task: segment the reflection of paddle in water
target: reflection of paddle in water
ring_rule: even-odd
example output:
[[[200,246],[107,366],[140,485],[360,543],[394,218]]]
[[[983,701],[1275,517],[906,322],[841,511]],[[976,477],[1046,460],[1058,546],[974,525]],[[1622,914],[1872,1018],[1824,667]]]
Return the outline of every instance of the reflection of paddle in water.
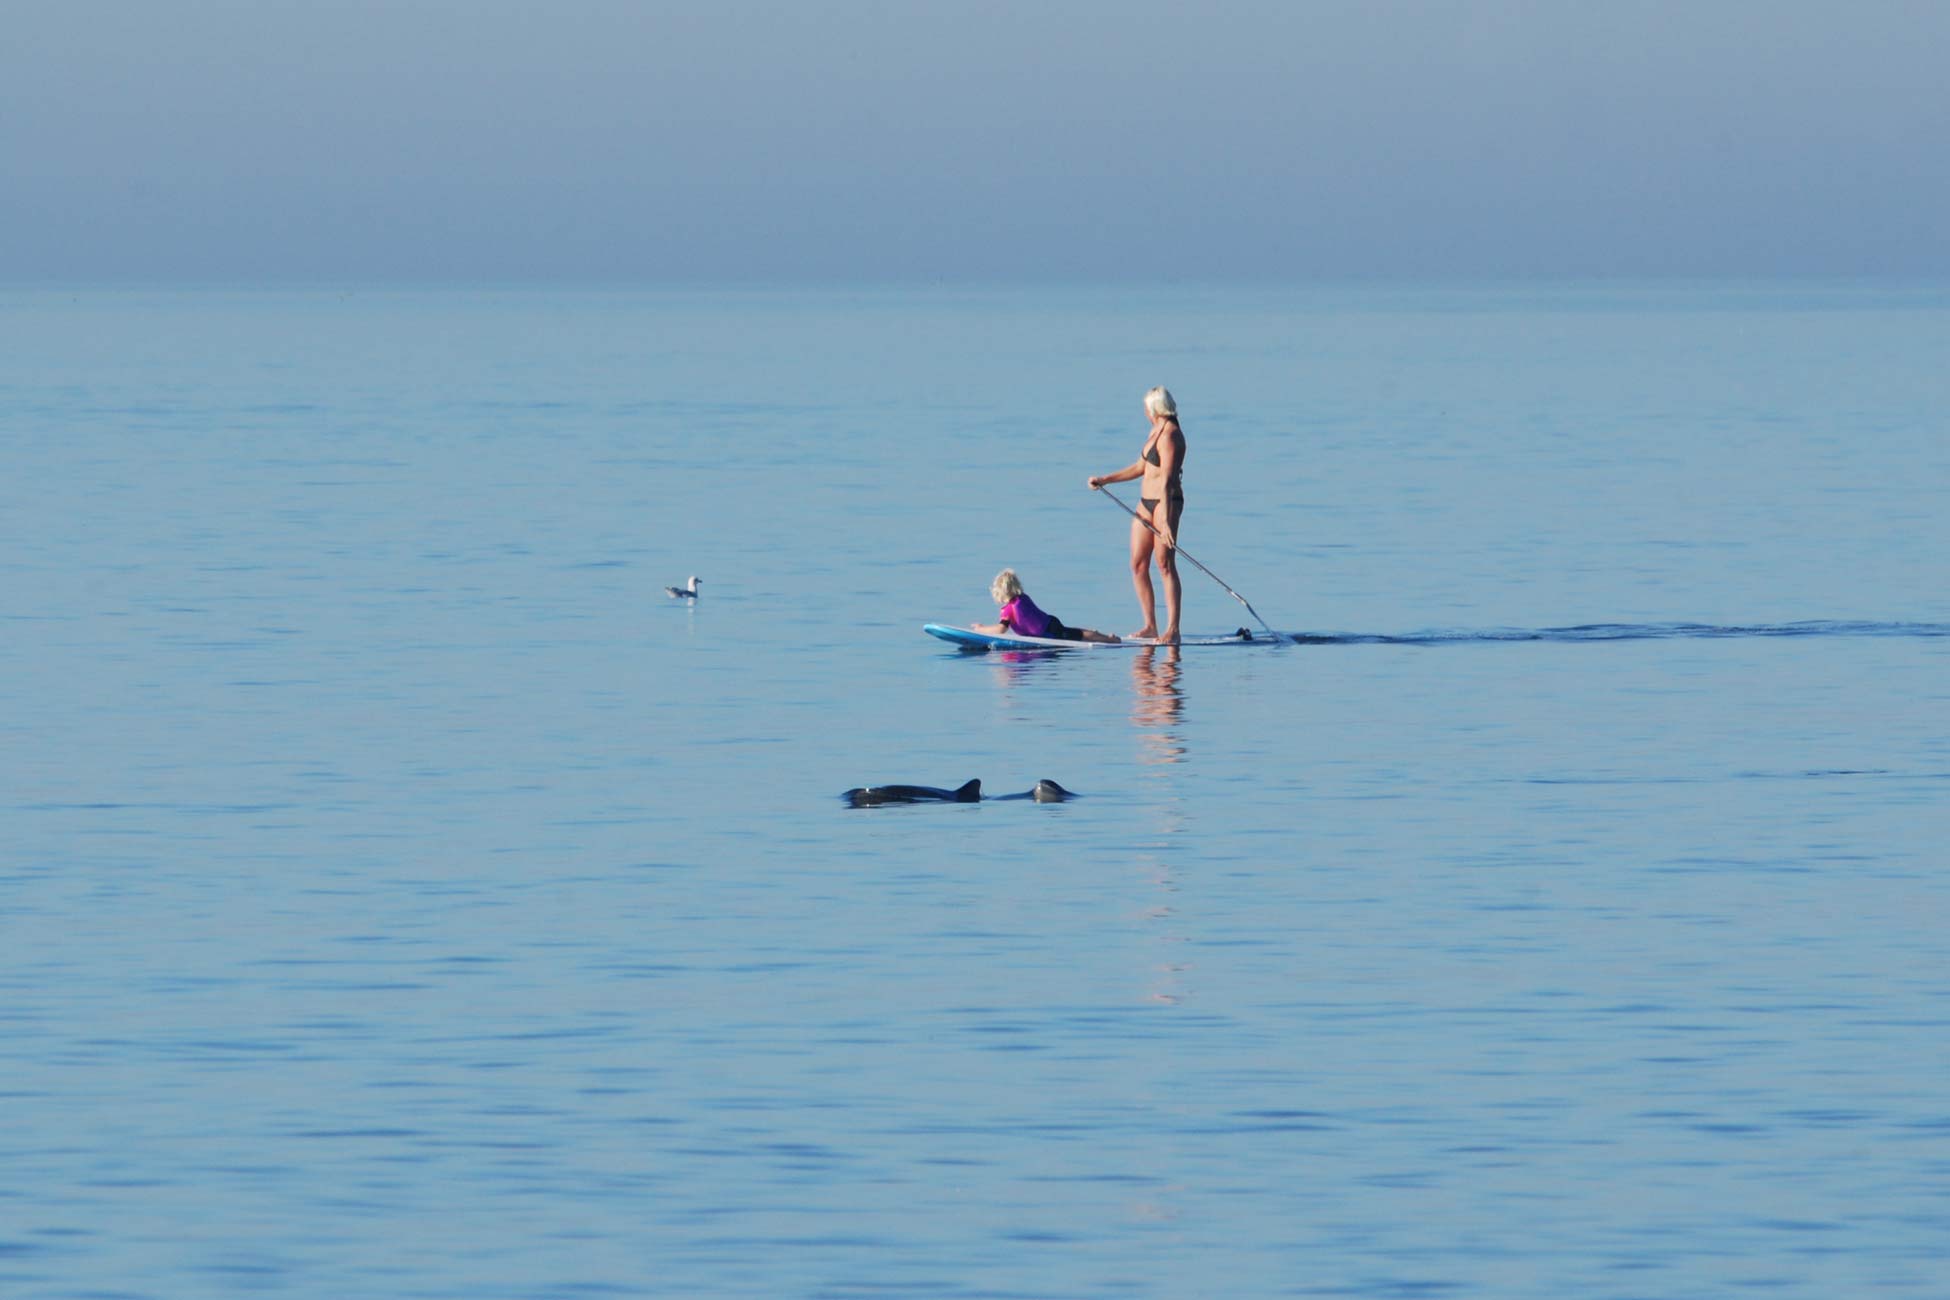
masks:
[[[1179,684],[1181,651],[1176,645],[1164,648],[1162,658],[1156,648],[1141,649],[1134,657],[1132,670],[1134,689],[1132,720],[1146,746],[1146,762],[1155,764],[1180,762],[1186,750],[1181,733],[1183,698]]]

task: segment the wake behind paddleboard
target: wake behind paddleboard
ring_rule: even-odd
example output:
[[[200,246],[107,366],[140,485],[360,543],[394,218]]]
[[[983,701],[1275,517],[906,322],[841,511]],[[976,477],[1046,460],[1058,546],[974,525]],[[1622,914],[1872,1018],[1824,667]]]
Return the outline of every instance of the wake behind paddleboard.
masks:
[[[1116,642],[1088,642],[1010,634],[993,634],[980,632],[968,627],[927,623],[923,629],[927,634],[969,650],[1103,650],[1152,648],[1164,643],[1151,639],[1126,638]],[[1270,635],[1262,634],[1257,636],[1243,629],[1231,634],[1212,636],[1183,637],[1178,644],[1182,646],[1260,645],[1277,644]]]

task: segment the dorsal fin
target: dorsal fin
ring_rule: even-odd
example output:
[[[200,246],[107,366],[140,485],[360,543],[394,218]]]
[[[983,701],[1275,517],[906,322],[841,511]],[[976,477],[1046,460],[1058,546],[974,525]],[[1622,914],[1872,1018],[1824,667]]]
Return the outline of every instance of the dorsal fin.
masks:
[[[980,779],[971,779],[954,792],[954,799],[959,802],[970,802],[981,801]]]

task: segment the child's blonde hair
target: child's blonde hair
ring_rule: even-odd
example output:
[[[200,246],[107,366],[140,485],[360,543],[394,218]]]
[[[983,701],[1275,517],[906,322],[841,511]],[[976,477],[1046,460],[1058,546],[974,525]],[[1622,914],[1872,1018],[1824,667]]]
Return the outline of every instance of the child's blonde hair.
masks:
[[[990,589],[993,600],[999,606],[1008,602],[1023,594],[1023,588],[1014,569],[1004,568],[994,579]]]

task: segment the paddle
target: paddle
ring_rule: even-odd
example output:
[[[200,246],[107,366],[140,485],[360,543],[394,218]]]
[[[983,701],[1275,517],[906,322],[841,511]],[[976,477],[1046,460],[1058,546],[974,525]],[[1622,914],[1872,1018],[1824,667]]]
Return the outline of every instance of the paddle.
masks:
[[[1173,544],[1173,548],[1177,553],[1211,578],[1244,606],[1256,621],[1279,643],[1292,643],[1293,638],[1270,628],[1246,599],[1188,552]],[[1098,490],[1162,540],[1163,536],[1155,526],[1104,486],[1100,486]]]

